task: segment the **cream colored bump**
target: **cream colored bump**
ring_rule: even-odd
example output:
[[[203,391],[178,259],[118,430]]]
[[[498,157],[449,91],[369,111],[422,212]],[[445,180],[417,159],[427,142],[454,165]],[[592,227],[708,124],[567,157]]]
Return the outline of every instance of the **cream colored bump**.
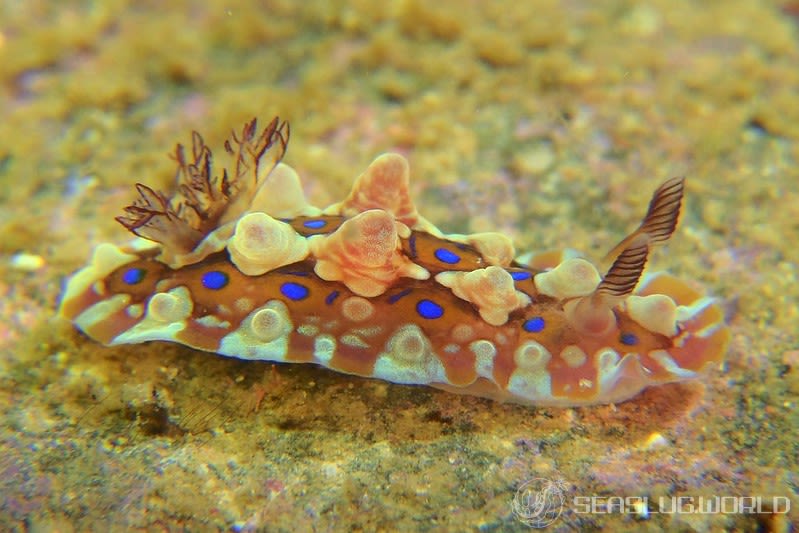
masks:
[[[375,310],[374,305],[367,299],[357,296],[352,296],[343,301],[341,310],[344,317],[354,322],[359,322],[369,319],[374,314]]]
[[[621,358],[619,354],[611,348],[604,348],[597,352],[594,356],[596,362],[598,386],[602,394],[607,394],[614,389],[620,374],[620,366]]]
[[[205,327],[210,328],[228,329],[232,326],[229,321],[221,319],[214,315],[206,315],[196,319],[195,322]]]
[[[305,197],[299,176],[294,169],[283,163],[279,163],[263,181],[264,185],[260,187],[251,204],[249,211],[261,211],[277,218],[289,218],[299,216],[315,216],[321,213],[320,209],[309,204]]]
[[[716,303],[716,299],[709,297],[703,297],[694,301],[691,305],[687,306],[681,305],[677,306],[676,317],[677,322],[684,322],[692,319],[702,312],[708,307]]]
[[[77,327],[87,333],[91,327],[105,320],[110,316],[129,306],[131,300],[131,296],[127,294],[116,294],[89,307],[76,317],[74,318],[74,322]]]
[[[469,348],[475,356],[475,369],[478,375],[488,379],[493,379],[493,365],[497,352],[495,345],[489,341],[484,339],[480,339],[469,344]]]
[[[152,241],[138,236],[136,236],[125,244],[125,249],[136,253],[154,251],[161,245]]]
[[[409,166],[407,161],[402,155],[393,153],[379,155],[356,180],[350,193],[344,201],[330,206],[324,210],[325,214],[343,215],[351,217],[359,213],[373,209],[379,209],[384,210],[391,214],[393,219],[412,226],[416,223],[419,215],[410,197],[409,182]]]
[[[564,261],[552,270],[537,274],[534,278],[534,282],[537,289],[541,294],[561,299],[588,295],[594,291],[601,280],[600,276],[595,267],[588,261],[578,258],[572,258]]]
[[[84,292],[97,281],[102,279],[118,268],[124,265],[139,260],[138,256],[124,252],[119,248],[111,244],[105,243],[96,246],[89,265],[78,271],[68,282],[61,302],[66,302],[76,297]]]
[[[112,244],[104,243],[97,246],[94,252],[91,262],[91,266],[99,276],[97,278],[103,278],[118,268],[123,265],[139,259],[138,256],[127,253]]]
[[[249,313],[254,307],[254,303],[252,299],[246,297],[242,297],[235,300],[234,307],[238,312],[243,313]]]
[[[347,220],[335,231],[328,235],[317,235],[309,237],[307,241],[312,255],[317,259],[314,269],[317,275],[327,281],[341,281],[353,292],[361,296],[372,297],[382,294],[401,277],[408,277],[416,279],[427,279],[431,276],[426,269],[414,263],[401,252],[397,228],[403,225],[394,220],[389,212],[377,209],[370,209]]]
[[[391,214],[385,211],[373,209],[359,214],[341,225],[337,231],[330,235],[331,240],[339,237],[346,248],[352,248],[356,245],[357,249],[346,250],[352,253],[351,259],[361,267],[376,268],[383,266],[389,261],[396,252],[399,246],[397,225]]]
[[[330,335],[319,335],[314,340],[314,357],[322,363],[324,364],[328,364],[335,354],[336,346],[337,346],[335,338]]]
[[[696,372],[680,367],[677,363],[666,350],[656,350],[649,352],[648,356],[656,361],[666,370],[678,378],[691,378],[696,376]]]
[[[170,323],[181,322],[190,316],[193,310],[193,302],[190,294],[188,290],[184,285],[173,289],[165,293],[158,293],[152,296],[149,301],[147,307],[148,317],[159,322]]]
[[[626,304],[626,309],[631,319],[650,331],[667,336],[674,336],[677,332],[677,307],[674,301],[670,297],[658,294],[646,296],[630,296],[625,300]]]
[[[373,326],[369,327],[354,328],[350,331],[354,334],[367,338],[375,336],[380,334],[383,330],[383,328],[379,326]],[[325,325],[327,330],[328,324],[327,322]]]
[[[399,328],[395,334],[390,338],[387,344],[387,351],[394,360],[408,364],[413,364],[422,362],[426,357],[429,347],[429,342],[417,325],[413,324],[409,324]]]
[[[551,359],[551,355],[545,347],[539,343],[534,341],[526,341],[519,346],[514,353],[514,361],[519,368],[525,370],[536,370],[543,369]]]
[[[406,324],[397,329],[386,344],[384,352],[380,353],[375,362],[371,376],[397,383],[420,384],[435,382],[446,383],[447,377],[442,362],[432,350],[430,342],[419,327],[415,324]]]
[[[507,391],[517,397],[517,399],[525,403],[548,404],[553,405],[558,403],[552,394],[551,377],[545,366],[545,363],[539,363],[534,367],[519,367],[513,371],[508,380],[507,387]],[[548,360],[548,351],[544,359]]]
[[[467,324],[457,324],[452,328],[451,333],[452,340],[459,343],[464,343],[469,342],[475,338],[475,332],[473,327]]]
[[[606,373],[615,371],[620,361],[620,355],[614,350],[610,348],[606,348],[599,351],[595,356],[597,361],[598,372],[600,376]]]
[[[606,305],[598,304],[590,297],[584,297],[566,301],[563,305],[564,312],[570,324],[584,335],[592,337],[601,337],[606,335],[617,326],[616,316],[612,309]]]
[[[311,337],[316,336],[319,332],[319,327],[315,325],[307,324],[302,324],[297,328],[297,332],[302,335]]]
[[[451,289],[456,296],[473,304],[478,308],[481,318],[488,323],[495,326],[499,326],[506,323],[510,312],[530,304],[530,298],[522,292],[516,290],[511,274],[499,266],[490,266],[469,272],[441,272],[435,276],[435,280],[442,285]]]
[[[587,360],[587,355],[582,349],[574,345],[569,345],[561,351],[560,356],[570,368],[578,368],[584,365]]]
[[[251,332],[260,340],[264,342],[269,342],[288,334],[293,328],[286,305],[282,301],[276,300],[270,300],[263,308],[259,310],[253,315],[249,325]]]
[[[282,330],[281,324],[282,320],[280,313],[273,309],[261,309],[253,317],[250,326],[254,334],[261,340],[268,342],[280,336],[278,332]]]
[[[352,347],[361,348],[369,348],[370,345],[357,335],[351,334],[347,334],[342,336],[340,340],[344,344]]]
[[[405,239],[410,238],[412,232],[410,228],[405,224],[400,222],[396,222],[397,233],[399,237]]]
[[[461,346],[457,344],[453,343],[449,343],[445,346],[443,351],[447,353],[452,354],[458,353],[461,349]]]
[[[487,232],[468,235],[466,240],[477,249],[488,265],[496,265],[504,267],[510,265],[515,256],[515,250],[511,239],[504,234],[493,232]]]
[[[132,304],[126,308],[126,313],[132,318],[140,318],[142,315],[144,310],[142,304]]]
[[[308,256],[308,245],[305,238],[300,235],[289,225],[261,212],[254,212],[244,215],[236,224],[235,232],[228,242],[227,247],[230,254],[231,260],[242,273],[252,276],[260,275],[279,267],[299,261]]]
[[[469,346],[471,350],[475,355],[479,359],[493,359],[496,355],[496,348],[494,344],[487,340],[482,339],[471,343]]]

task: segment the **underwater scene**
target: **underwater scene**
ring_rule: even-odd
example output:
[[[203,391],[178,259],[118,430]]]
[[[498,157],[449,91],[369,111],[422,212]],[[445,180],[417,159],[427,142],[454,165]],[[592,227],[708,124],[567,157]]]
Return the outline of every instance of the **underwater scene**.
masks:
[[[151,531],[307,532],[741,531],[790,532],[799,528],[799,2],[789,0],[671,1],[341,1],[237,0],[223,2],[33,1],[0,4],[0,530],[12,532]]]

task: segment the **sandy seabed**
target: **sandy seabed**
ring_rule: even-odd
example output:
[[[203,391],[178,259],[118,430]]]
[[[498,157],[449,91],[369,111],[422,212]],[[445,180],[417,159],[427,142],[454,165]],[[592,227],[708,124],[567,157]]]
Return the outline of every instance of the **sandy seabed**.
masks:
[[[4,2],[0,8],[0,221],[0,529],[17,531],[529,531],[511,509],[517,490],[527,482],[555,482],[564,503],[549,531],[788,531],[799,526],[799,342],[795,333],[799,317],[799,6],[794,1],[513,1],[277,2],[170,2],[168,10],[152,2]],[[301,175],[312,203],[336,202],[375,155],[392,149],[410,158],[414,196],[421,213],[449,232],[501,231],[513,237],[518,250],[576,247],[596,259],[636,224],[653,188],[672,175],[688,175],[687,202],[680,228],[667,247],[657,249],[650,266],[694,280],[722,300],[734,336],[724,365],[701,382],[660,387],[620,405],[572,409],[533,408],[335,374],[315,367],[236,361],[164,343],[107,348],[94,344],[55,315],[63,280],[86,262],[95,244],[129,238],[113,218],[132,200],[137,180],[169,190],[175,171],[167,153],[196,128],[213,147],[252,115],[268,119],[277,114],[292,121],[292,142],[286,159]],[[657,513],[658,503],[747,496],[760,499],[755,511]],[[602,507],[605,498],[628,498],[622,505]]]

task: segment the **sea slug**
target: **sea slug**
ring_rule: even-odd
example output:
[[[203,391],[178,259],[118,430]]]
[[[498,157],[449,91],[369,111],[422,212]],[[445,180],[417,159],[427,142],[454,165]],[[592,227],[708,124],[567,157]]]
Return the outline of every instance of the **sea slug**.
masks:
[[[281,162],[289,140],[289,123],[275,118],[260,133],[254,118],[224,144],[233,163],[216,175],[210,150],[196,131],[189,154],[180,144],[173,153],[178,167],[178,185],[172,198],[138,183],[139,198],[116,220],[140,238],[129,245],[100,244],[89,263],[68,281],[59,312],[94,340],[110,345],[163,340],[242,359],[316,364],[346,373],[406,384],[425,384],[451,391],[531,405],[575,406],[621,402],[649,386],[695,378],[722,360],[730,335],[718,303],[670,274],[642,274],[652,246],[668,239],[675,230],[683,199],[684,179],[672,178],[656,189],[641,225],[609,253],[613,264],[603,276],[590,261],[564,252],[516,257],[512,242],[503,234],[445,235],[418,212],[409,194],[409,164],[400,154],[382,154],[358,177],[345,200],[322,209],[306,201],[296,171]]]

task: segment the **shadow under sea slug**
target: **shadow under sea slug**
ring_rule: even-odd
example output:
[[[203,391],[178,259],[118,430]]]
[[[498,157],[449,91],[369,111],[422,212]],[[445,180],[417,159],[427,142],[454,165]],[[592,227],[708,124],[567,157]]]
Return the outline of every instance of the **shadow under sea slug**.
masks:
[[[72,276],[63,295],[60,313],[93,339],[108,345],[164,340],[241,359],[318,364],[345,373],[408,384],[426,384],[452,391],[525,404],[573,406],[626,401],[648,386],[695,378],[722,360],[730,336],[718,303],[669,274],[642,274],[652,246],[668,239],[675,230],[683,199],[684,179],[672,178],[656,189],[641,225],[608,254],[615,260],[603,277],[589,261],[560,252],[517,258],[510,239],[500,234],[445,235],[417,212],[409,193],[408,162],[398,154],[382,154],[358,177],[348,198],[321,210],[306,202],[297,173],[281,162],[289,139],[289,125],[275,117],[260,134],[254,119],[224,144],[233,164],[215,177],[210,150],[198,133],[193,133],[190,157],[179,144],[175,152],[178,186],[172,198],[139,183],[139,199],[116,220],[142,239],[121,248],[108,243],[98,246],[89,264]]]

